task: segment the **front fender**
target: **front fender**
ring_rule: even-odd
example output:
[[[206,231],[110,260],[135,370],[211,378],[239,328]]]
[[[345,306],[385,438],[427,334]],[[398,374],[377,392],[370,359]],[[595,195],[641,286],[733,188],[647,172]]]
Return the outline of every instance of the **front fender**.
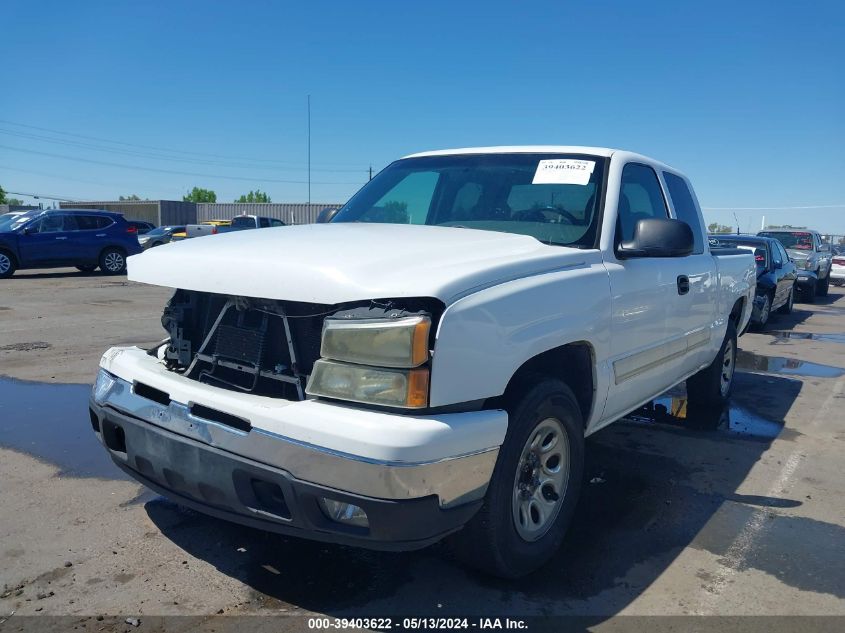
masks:
[[[436,335],[429,404],[434,407],[485,399],[502,395],[512,376],[525,362],[542,353],[568,343],[585,340],[594,348],[597,364],[608,357],[610,341],[611,297],[608,274],[597,251],[584,253],[584,261],[563,269],[507,282],[467,296],[448,306],[440,321]],[[603,397],[608,387],[597,371],[597,394]]]

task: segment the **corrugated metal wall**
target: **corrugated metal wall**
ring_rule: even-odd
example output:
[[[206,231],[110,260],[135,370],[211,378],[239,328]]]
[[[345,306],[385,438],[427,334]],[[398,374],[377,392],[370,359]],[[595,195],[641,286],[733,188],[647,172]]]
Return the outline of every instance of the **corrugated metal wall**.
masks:
[[[122,213],[127,220],[137,220],[151,222],[159,226],[159,201],[86,201],[84,202],[60,202],[60,208],[71,209],[97,209],[115,212]]]
[[[192,202],[172,201],[162,200],[144,201],[96,201],[74,202],[61,202],[59,207],[71,209],[98,209],[121,213],[129,220],[137,220],[151,222],[157,226],[168,225],[179,225],[197,222],[197,205]]]
[[[230,219],[238,215],[247,214],[278,218],[288,224],[303,224],[314,223],[320,211],[326,208],[339,208],[343,203],[252,203],[199,203],[176,201],[159,200],[155,201],[107,201],[61,202],[60,208],[91,209],[100,209],[122,213],[127,219],[153,222],[156,226],[189,224],[214,219]]]
[[[18,205],[0,204],[0,215],[12,211],[22,211],[37,210],[41,207],[33,205]]]
[[[197,204],[192,202],[160,200],[159,203],[159,226],[192,224],[198,222]]]
[[[230,219],[238,215],[249,214],[270,217],[280,219],[287,224],[303,224],[314,223],[320,211],[326,208],[341,208],[342,203],[309,204],[305,203],[198,203],[197,208],[197,220],[202,221],[216,219]]]

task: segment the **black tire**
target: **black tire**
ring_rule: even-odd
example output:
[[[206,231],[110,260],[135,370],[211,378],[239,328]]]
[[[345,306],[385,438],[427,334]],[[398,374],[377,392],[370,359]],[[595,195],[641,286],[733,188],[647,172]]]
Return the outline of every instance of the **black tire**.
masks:
[[[0,279],[10,278],[15,273],[17,266],[16,260],[12,254],[4,250],[0,250]]]
[[[796,291],[796,287],[793,283],[793,285],[790,289],[788,298],[786,303],[785,303],[776,311],[780,314],[791,314],[793,310],[794,300],[794,296]]]
[[[686,383],[689,406],[704,407],[720,407],[725,405],[728,401],[732,392],[737,353],[737,336],[735,324],[729,319],[724,340],[716,357],[709,366],[687,379]]]
[[[802,289],[801,294],[802,301],[810,304],[815,303],[816,293],[817,295],[816,288],[817,282],[812,282]]]
[[[754,323],[756,331],[763,331],[768,323],[771,315],[771,310],[773,293],[771,294],[766,294],[764,298],[764,305],[761,309],[760,314],[760,320]]]
[[[109,275],[118,275],[125,274],[126,270],[126,253],[120,248],[111,247],[105,249],[101,254],[99,260],[99,266],[102,273]]]
[[[830,274],[828,273],[824,280],[817,282],[816,289],[816,296],[826,297],[828,294],[830,282]]]
[[[456,557],[467,565],[498,577],[515,578],[531,573],[549,560],[559,548],[574,512],[582,483],[584,456],[584,425],[580,409],[573,393],[563,382],[540,375],[531,375],[521,383],[522,388],[515,391],[525,395],[508,408],[509,420],[508,429],[481,509],[465,528],[450,538]],[[568,453],[568,458],[558,457],[556,473],[566,477],[565,483],[559,485],[562,496],[538,481],[539,474],[549,477],[545,468],[553,461],[556,442],[560,442],[560,451]],[[544,526],[537,527],[534,510],[529,510],[530,519],[520,511],[522,504],[531,504],[547,513]],[[544,459],[547,427],[551,422],[557,437]],[[539,438],[538,451],[532,451],[528,443],[532,436]],[[534,540],[525,539],[520,530],[535,529]],[[530,525],[517,525],[523,515]],[[538,492],[542,499],[534,501]],[[564,461],[569,472],[564,471]]]
[[[97,267],[96,265],[83,265],[81,266],[76,266],[76,267],[80,272],[85,273],[91,273],[95,271]]]

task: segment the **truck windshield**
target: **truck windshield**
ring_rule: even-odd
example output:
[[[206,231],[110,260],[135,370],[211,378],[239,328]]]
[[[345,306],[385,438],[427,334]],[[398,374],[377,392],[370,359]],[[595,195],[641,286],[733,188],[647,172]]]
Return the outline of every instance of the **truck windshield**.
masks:
[[[433,156],[404,159],[391,164],[358,192],[333,218],[331,222],[363,222],[429,225],[497,231],[531,236],[546,244],[591,248],[595,246],[606,158],[591,155],[500,153]]]
[[[776,239],[786,248],[802,250],[813,250],[813,243],[812,234],[804,232],[760,232],[759,235]]]

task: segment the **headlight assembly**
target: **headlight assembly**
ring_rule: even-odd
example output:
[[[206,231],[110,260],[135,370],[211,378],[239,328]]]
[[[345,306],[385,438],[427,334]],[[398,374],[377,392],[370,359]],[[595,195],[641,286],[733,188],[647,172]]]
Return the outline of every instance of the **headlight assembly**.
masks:
[[[394,319],[326,319],[322,335],[321,354],[323,358],[365,365],[396,368],[410,368],[417,367],[425,363],[429,357],[428,345],[431,322],[428,316],[412,316]]]
[[[321,359],[315,363],[305,391],[310,395],[368,404],[373,404],[401,408],[424,408],[428,405],[429,368],[404,369],[373,367]]]

